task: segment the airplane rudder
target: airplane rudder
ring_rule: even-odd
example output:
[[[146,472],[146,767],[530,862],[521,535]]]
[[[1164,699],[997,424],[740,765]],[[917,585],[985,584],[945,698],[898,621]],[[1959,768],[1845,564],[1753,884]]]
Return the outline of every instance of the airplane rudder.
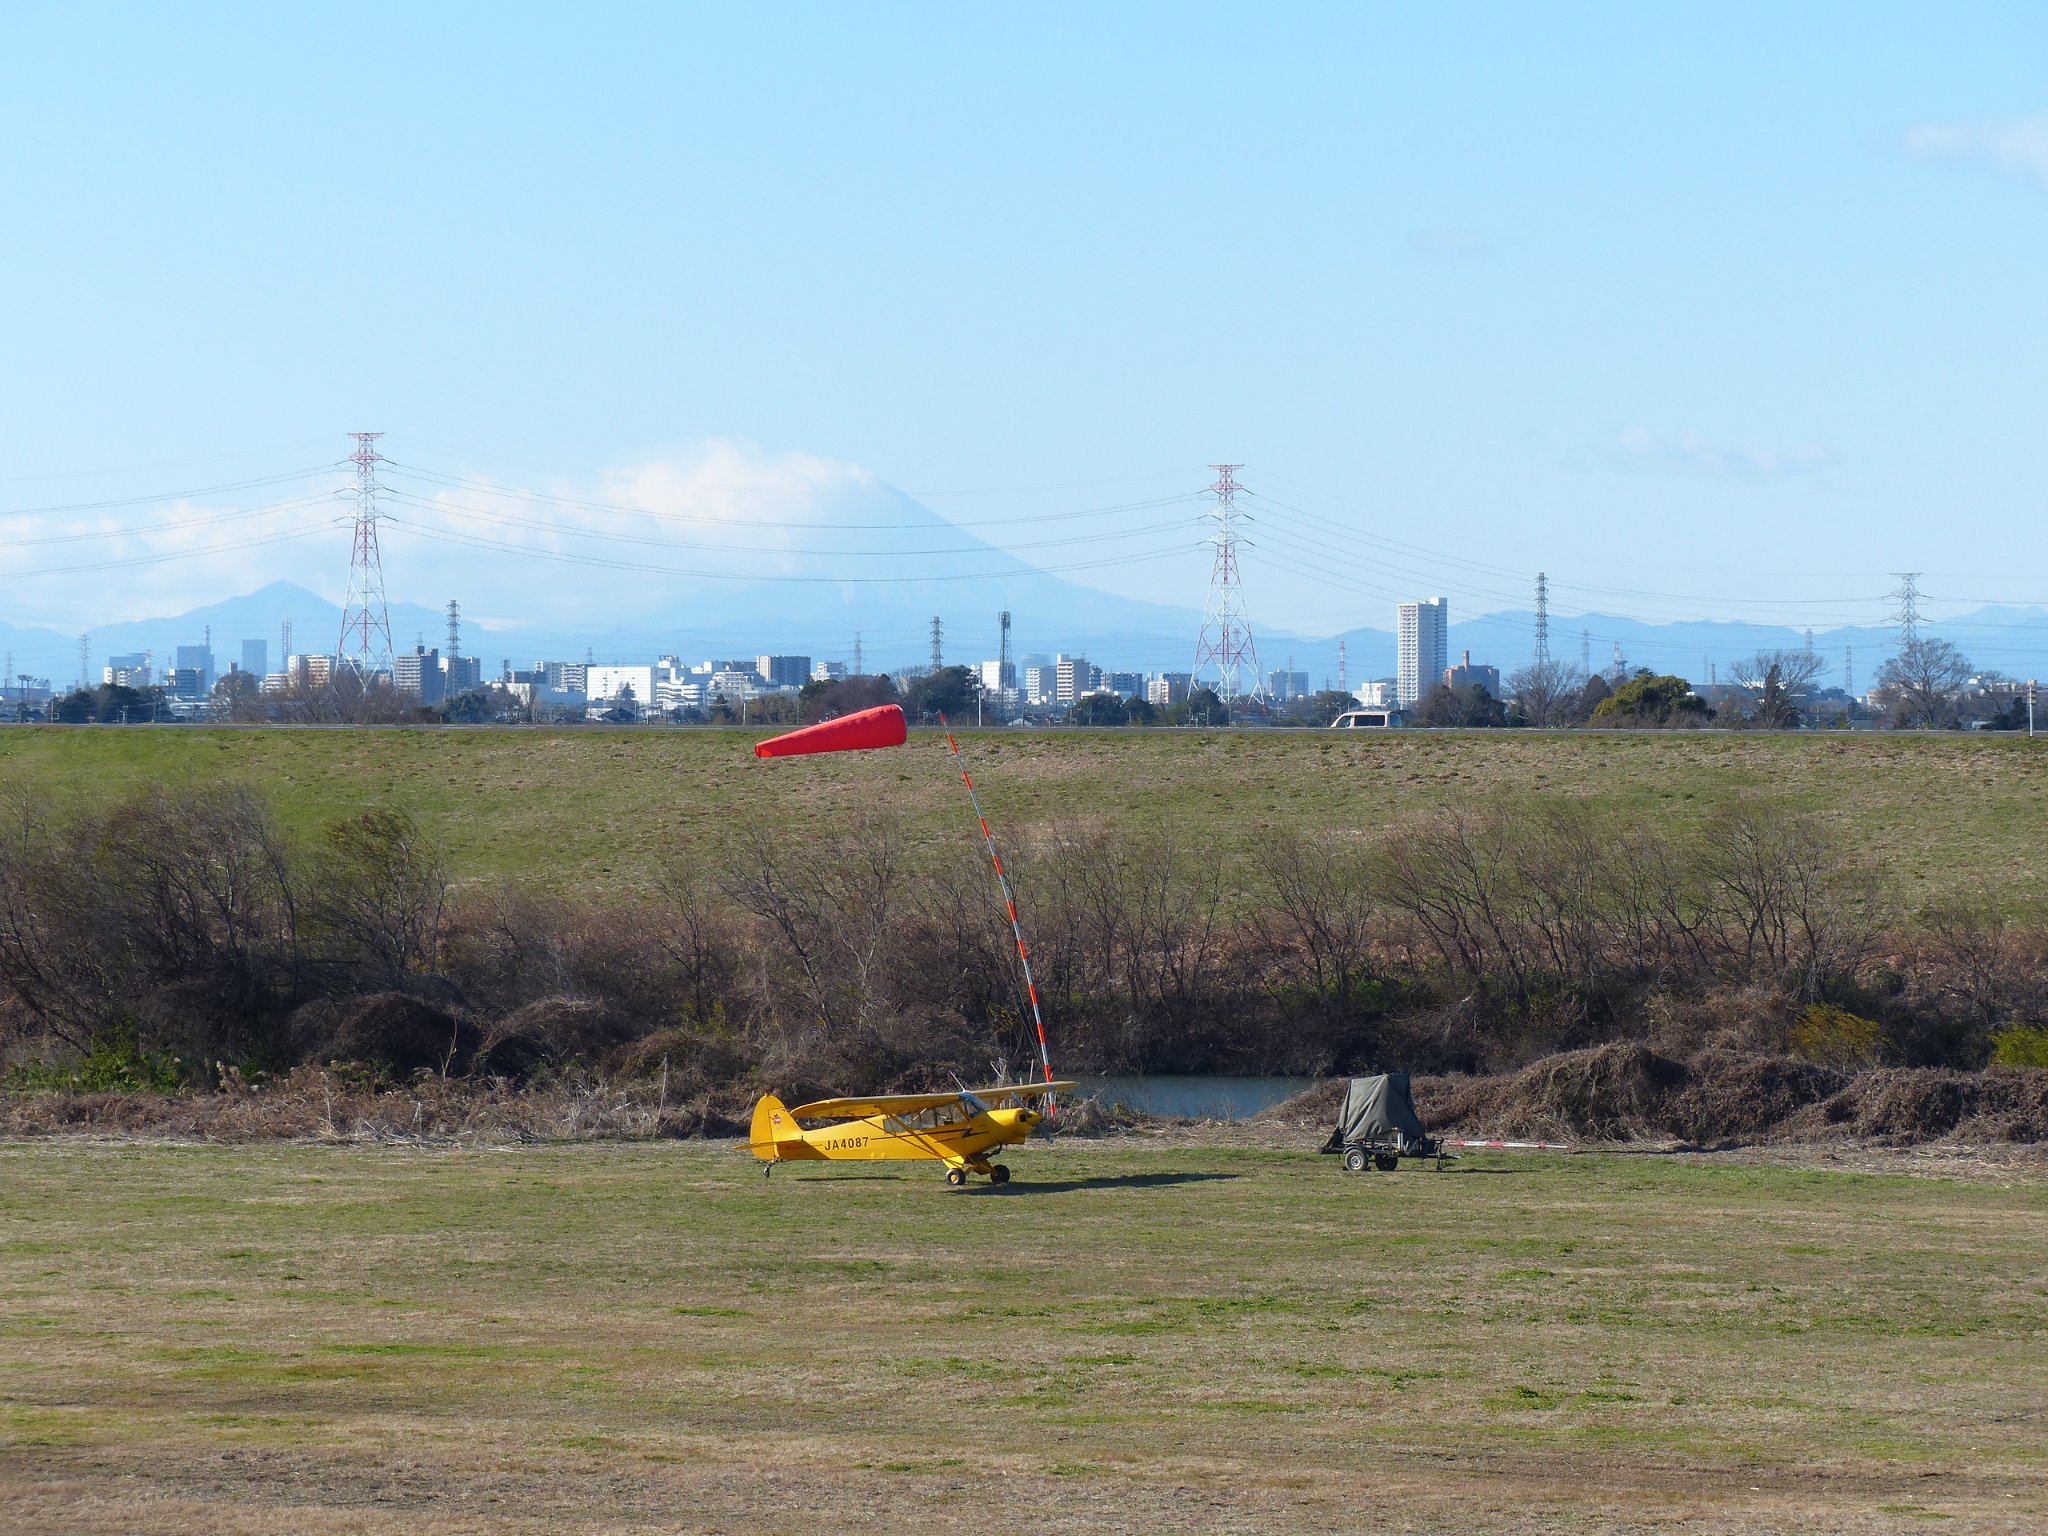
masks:
[[[772,1094],[764,1094],[757,1101],[753,1112],[750,1131],[750,1149],[757,1158],[774,1161],[778,1156],[776,1143],[793,1137],[795,1128],[782,1102]]]

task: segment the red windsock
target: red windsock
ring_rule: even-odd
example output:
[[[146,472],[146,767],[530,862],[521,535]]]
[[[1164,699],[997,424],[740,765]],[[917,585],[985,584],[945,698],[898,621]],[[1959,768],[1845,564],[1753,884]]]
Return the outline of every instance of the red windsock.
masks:
[[[905,744],[908,729],[900,706],[885,704],[778,736],[756,744],[756,757],[765,758],[890,747]]]

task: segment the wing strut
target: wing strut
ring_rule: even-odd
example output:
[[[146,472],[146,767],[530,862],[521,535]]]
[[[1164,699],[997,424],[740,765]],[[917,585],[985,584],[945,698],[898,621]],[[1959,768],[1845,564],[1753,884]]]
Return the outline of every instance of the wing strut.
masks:
[[[1006,907],[1022,969],[1037,1036],[1045,1082],[1050,1085],[1053,1081],[1039,1001],[1026,944],[1014,899],[996,844],[945,713],[940,712],[939,717],[952,758],[970,798]],[[1056,1102],[1049,1094],[1046,1105],[1048,1118],[1056,1114]]]

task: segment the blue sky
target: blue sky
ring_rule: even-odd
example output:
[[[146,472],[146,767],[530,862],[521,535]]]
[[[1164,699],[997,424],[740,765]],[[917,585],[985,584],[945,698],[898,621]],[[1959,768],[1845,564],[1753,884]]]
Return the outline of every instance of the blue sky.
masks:
[[[126,551],[213,550],[221,524],[167,533],[160,524],[259,503],[227,494],[66,513],[29,510],[214,485],[337,459],[346,428],[382,427],[391,457],[466,480],[601,500],[652,475],[711,518],[735,504],[828,520],[885,483],[958,520],[1018,519],[1192,494],[1224,458],[1265,498],[1246,567],[1254,615],[1310,632],[1389,623],[1392,596],[1447,591],[1456,613],[1523,605],[1535,569],[1549,570],[1559,608],[1833,624],[1875,619],[1900,568],[1949,606],[2038,598],[2048,395],[2048,11],[2037,5],[1849,6],[568,6],[16,9],[0,67],[0,513],[0,539],[157,524],[121,539],[0,549],[19,572]],[[62,627],[188,605],[283,576],[339,596],[346,544],[312,535],[142,566],[0,582],[0,618]],[[1080,577],[1108,590],[1200,605],[1207,567],[1193,525],[1107,545],[1132,559]],[[391,595],[434,603],[461,582],[463,551],[392,535]],[[1102,513],[1091,530],[1156,529],[1191,505]],[[606,601],[605,576],[539,569],[560,595]],[[993,524],[995,543],[1041,539],[1073,522]],[[484,611],[518,609],[518,590],[469,595]]]

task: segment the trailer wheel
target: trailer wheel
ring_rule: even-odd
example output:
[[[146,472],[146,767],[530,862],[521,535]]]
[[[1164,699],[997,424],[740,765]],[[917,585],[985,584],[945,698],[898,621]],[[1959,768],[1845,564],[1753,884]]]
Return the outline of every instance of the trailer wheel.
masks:
[[[1398,1167],[1399,1160],[1397,1154],[1389,1153],[1380,1153],[1375,1155],[1374,1161],[1377,1168],[1381,1171],[1395,1171]]]
[[[1357,1173],[1366,1171],[1369,1165],[1368,1155],[1363,1148],[1353,1147],[1345,1150],[1343,1166],[1347,1172]]]

